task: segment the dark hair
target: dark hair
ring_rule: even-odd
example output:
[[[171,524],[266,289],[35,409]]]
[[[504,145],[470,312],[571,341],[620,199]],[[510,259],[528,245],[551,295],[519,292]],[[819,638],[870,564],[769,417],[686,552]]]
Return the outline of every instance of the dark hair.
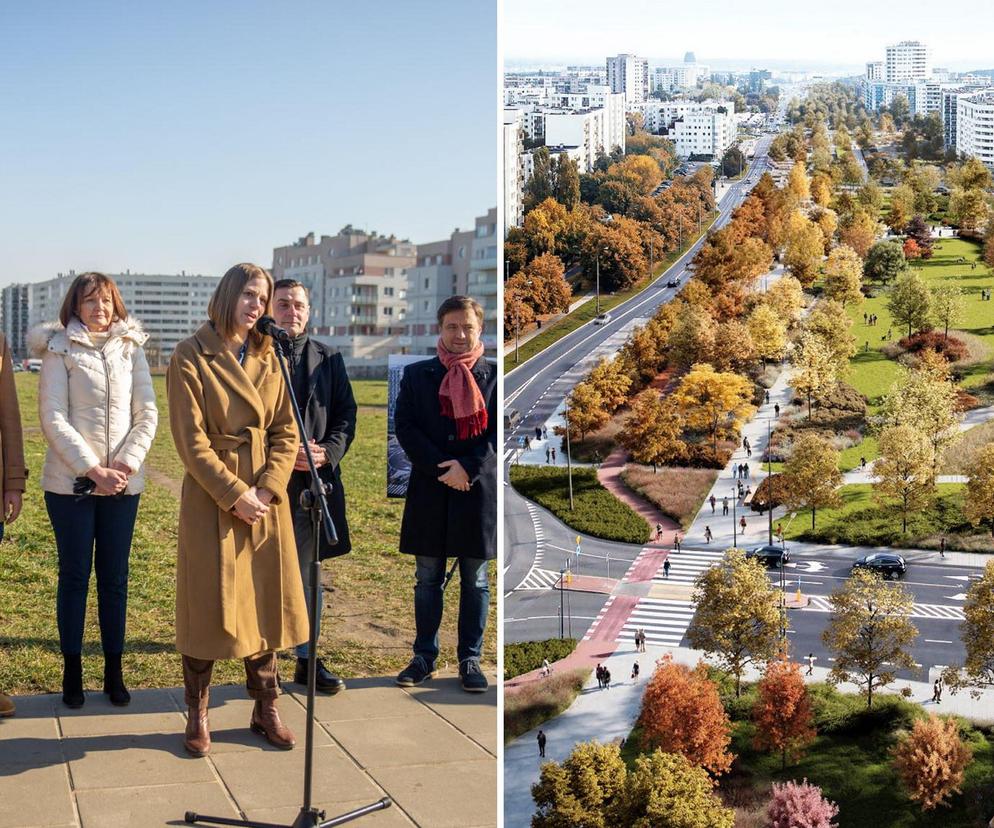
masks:
[[[273,290],[272,276],[263,268],[251,263],[240,263],[230,268],[220,280],[208,304],[208,317],[221,337],[226,340],[231,338],[234,333],[234,318],[237,301],[247,283],[257,277],[264,278],[268,286],[265,314],[270,315]],[[262,345],[263,337],[254,328],[249,331],[249,337],[256,347]]]
[[[444,318],[449,312],[472,310],[476,315],[482,332],[484,325],[484,311],[482,306],[474,299],[470,297],[462,295],[456,295],[448,298],[440,305],[437,311],[437,320],[440,327]]]
[[[113,321],[127,319],[128,315],[124,302],[116,285],[110,277],[102,273],[96,272],[86,272],[76,277],[70,286],[63,301],[59,315],[59,319],[63,326],[67,326],[73,317],[79,318],[79,310],[81,302],[93,292],[99,290],[107,289],[111,296],[113,307]]]
[[[276,290],[283,289],[290,289],[299,287],[303,289],[309,300],[309,291],[306,285],[297,280],[289,278],[283,278],[275,281],[273,288],[274,294]]]

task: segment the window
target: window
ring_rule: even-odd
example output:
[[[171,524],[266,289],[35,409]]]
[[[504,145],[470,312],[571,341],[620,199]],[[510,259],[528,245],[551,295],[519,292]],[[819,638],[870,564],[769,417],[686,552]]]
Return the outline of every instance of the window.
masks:
[[[387,306],[383,308],[383,313],[388,316],[392,316],[393,314],[393,309],[391,306]]]
[[[430,288],[430,278],[426,277],[424,280],[424,289],[427,290]]]

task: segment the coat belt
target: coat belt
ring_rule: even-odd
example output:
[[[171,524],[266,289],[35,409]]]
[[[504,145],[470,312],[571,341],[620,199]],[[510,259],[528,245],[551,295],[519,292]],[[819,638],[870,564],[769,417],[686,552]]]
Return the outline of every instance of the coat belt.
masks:
[[[216,451],[229,453],[221,458],[232,472],[242,480],[253,485],[258,476],[265,467],[266,431],[259,428],[247,427],[236,435],[208,433],[209,444]],[[237,612],[238,600],[236,582],[236,562],[237,552],[235,540],[235,526],[246,525],[231,512],[220,512],[218,521],[220,560],[220,580],[222,620],[225,633],[237,638]],[[266,539],[269,513],[249,528],[253,548],[258,549]],[[246,473],[238,450],[248,444],[251,467]]]

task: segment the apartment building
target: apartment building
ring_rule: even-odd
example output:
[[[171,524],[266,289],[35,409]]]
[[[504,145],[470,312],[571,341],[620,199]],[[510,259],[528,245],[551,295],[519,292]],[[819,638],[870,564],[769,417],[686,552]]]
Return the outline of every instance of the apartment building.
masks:
[[[959,97],[957,101],[956,151],[963,155],[977,158],[994,172],[994,91],[985,91]]]
[[[647,59],[630,54],[621,54],[606,59],[607,83],[611,88],[612,93],[625,93],[626,102],[629,109],[642,104],[649,96],[649,75]]]
[[[926,45],[918,41],[902,41],[896,44],[886,47],[884,66],[884,80],[889,83],[897,83],[910,82],[929,78],[931,74],[930,63],[930,52]]]
[[[737,123],[733,102],[708,100],[701,102],[682,100],[669,102],[649,101],[640,108],[644,118],[646,129],[652,132],[665,135],[674,142],[678,156],[685,158],[693,155],[719,157],[737,138]]]
[[[30,286],[26,284],[13,284],[0,289],[0,328],[15,359],[24,359],[27,354],[26,337],[30,327]]]
[[[498,343],[498,327],[500,312],[497,274],[498,262],[498,246],[500,242],[497,231],[496,208],[491,208],[486,215],[475,218],[467,288],[466,293],[478,301],[483,306],[485,315],[483,338],[484,347],[489,355],[495,355]]]
[[[506,236],[508,229],[520,225],[523,219],[523,192],[525,181],[523,161],[524,147],[524,111],[515,109],[505,109],[502,130],[504,222],[503,235]]]

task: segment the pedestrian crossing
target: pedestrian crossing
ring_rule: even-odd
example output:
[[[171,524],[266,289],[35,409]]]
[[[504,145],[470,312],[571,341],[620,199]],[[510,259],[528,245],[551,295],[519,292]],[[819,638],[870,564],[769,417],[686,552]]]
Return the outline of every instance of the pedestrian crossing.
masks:
[[[667,559],[671,565],[667,577],[662,564],[652,579],[654,583],[683,583],[692,584],[700,574],[721,561],[725,555],[722,551],[684,550],[680,552],[671,551]]]
[[[640,598],[621,630],[616,641],[620,644],[633,644],[636,630],[641,629],[645,632],[647,643],[664,646],[679,646],[694,616],[694,604],[688,600]]]
[[[915,618],[925,618],[949,620],[963,620],[966,616],[961,608],[953,606],[915,603],[908,617]],[[833,609],[829,599],[824,596],[807,595],[810,604],[802,609],[808,611],[831,613]]]
[[[544,590],[553,588],[559,580],[560,574],[558,571],[553,571],[533,566],[523,580],[516,588],[516,590]]]

